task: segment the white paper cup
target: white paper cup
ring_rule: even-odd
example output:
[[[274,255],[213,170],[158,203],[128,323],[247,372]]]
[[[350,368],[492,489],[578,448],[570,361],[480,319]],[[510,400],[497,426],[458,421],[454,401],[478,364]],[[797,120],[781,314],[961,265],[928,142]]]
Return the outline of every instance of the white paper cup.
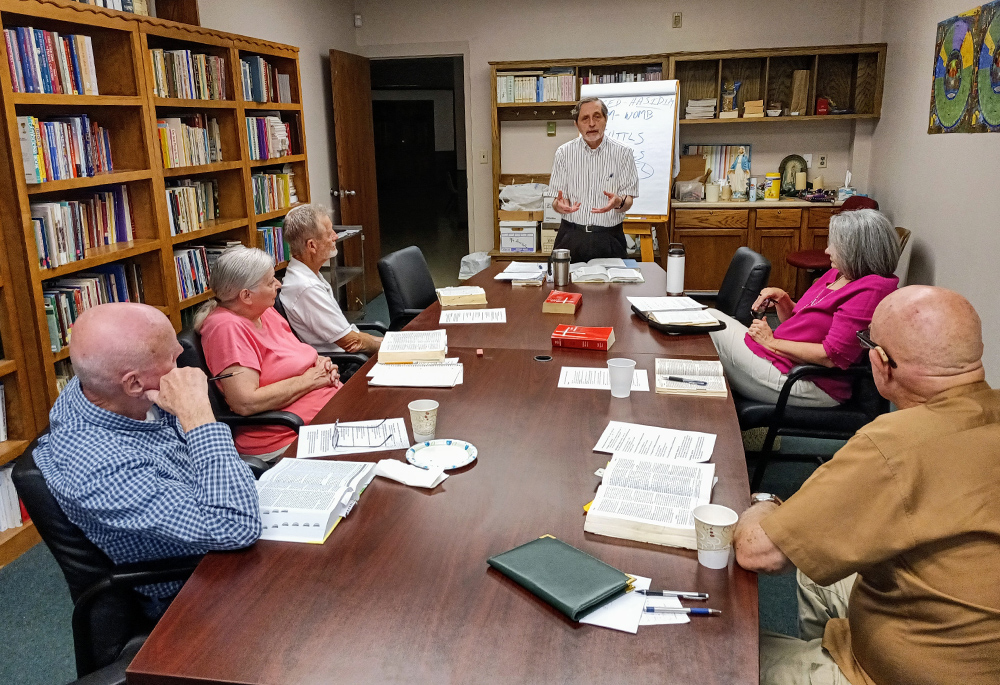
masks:
[[[416,400],[408,403],[414,440],[417,443],[431,440],[435,438],[437,416],[439,403],[433,400]]]
[[[633,360],[622,358],[614,358],[607,361],[609,372],[610,382],[610,386],[612,397],[619,398],[628,398],[630,394],[636,362]]]
[[[707,504],[696,507],[693,511],[696,532],[698,556],[699,563],[707,568],[716,569],[727,568],[732,551],[734,531],[739,517],[735,511],[724,506],[713,504]]]
[[[706,197],[706,202],[718,202],[720,195],[720,185],[713,183],[709,183],[705,185]]]

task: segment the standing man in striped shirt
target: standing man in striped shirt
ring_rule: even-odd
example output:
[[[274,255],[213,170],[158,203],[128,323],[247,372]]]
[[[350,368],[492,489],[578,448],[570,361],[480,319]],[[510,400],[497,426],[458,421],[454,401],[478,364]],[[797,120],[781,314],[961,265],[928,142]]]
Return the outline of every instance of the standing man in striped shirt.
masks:
[[[556,150],[550,182],[550,194],[554,195],[553,208],[563,216],[553,249],[569,248],[573,262],[588,261],[595,258],[627,257],[627,245],[621,223],[638,192],[638,176],[632,148],[604,136],[608,118],[607,106],[597,97],[584,97],[573,111],[580,136]]]

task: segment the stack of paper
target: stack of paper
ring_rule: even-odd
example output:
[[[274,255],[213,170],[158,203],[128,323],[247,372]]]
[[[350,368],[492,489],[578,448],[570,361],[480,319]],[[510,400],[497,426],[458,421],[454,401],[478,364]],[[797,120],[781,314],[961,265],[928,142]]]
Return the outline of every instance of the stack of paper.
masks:
[[[614,421],[610,421],[593,451],[614,454],[626,454],[663,459],[686,460],[696,462],[704,462],[710,460],[717,435],[690,431],[682,431],[673,429]]]
[[[447,351],[447,334],[444,329],[429,331],[391,331],[386,333],[380,346],[378,357],[379,362],[443,362]]]
[[[686,106],[685,115],[685,119],[713,119],[715,116],[715,111],[718,101],[714,98],[707,98],[705,99],[689,99]]]
[[[494,277],[495,280],[508,281],[538,281],[539,284],[544,280],[547,274],[547,264],[542,262],[522,262],[512,261],[503,271]]]
[[[494,308],[492,309],[469,309],[442,311],[439,320],[439,325],[454,324],[495,323],[506,323],[506,308]]]
[[[331,461],[312,462],[295,459],[284,459],[264,474],[256,484],[261,509],[262,525],[261,539],[322,544],[343,517],[348,514],[374,476],[374,463]]]
[[[462,383],[464,369],[462,364],[376,364],[379,368],[368,380],[369,386],[409,387],[427,387],[450,388]]]
[[[402,449],[407,449],[410,445],[404,420],[400,418],[349,422],[338,422],[334,424],[314,424],[300,429],[296,457],[300,459]]]
[[[591,389],[610,390],[610,382],[609,371],[607,367],[562,367],[558,384],[558,388],[568,388]],[[649,391],[649,384],[646,370],[636,368],[633,372],[633,379],[631,391]]]
[[[705,361],[674,359],[657,359],[655,368],[656,382],[656,392],[662,394],[676,394],[715,397],[728,397],[722,364],[718,361]]]

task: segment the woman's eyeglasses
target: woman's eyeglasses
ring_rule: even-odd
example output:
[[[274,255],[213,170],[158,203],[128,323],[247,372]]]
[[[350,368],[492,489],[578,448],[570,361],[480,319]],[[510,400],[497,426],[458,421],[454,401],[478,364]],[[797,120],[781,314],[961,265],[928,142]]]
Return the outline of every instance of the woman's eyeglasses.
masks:
[[[856,333],[856,337],[862,346],[867,349],[873,349],[877,351],[883,362],[888,364],[892,368],[897,368],[897,364],[887,353],[882,347],[873,341],[870,336],[870,329],[864,329]]]

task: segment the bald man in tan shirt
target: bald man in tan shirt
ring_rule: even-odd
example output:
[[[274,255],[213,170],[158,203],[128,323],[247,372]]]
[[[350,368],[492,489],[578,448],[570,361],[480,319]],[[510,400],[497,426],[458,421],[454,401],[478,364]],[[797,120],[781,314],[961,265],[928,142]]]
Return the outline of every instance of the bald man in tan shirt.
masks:
[[[950,290],[913,285],[886,296],[875,312],[865,340],[879,392],[899,407],[863,428],[785,503],[761,502],[743,513],[735,537],[737,562],[746,569],[772,574],[798,567],[801,639],[769,634],[761,636],[761,682],[768,685],[799,683],[850,683],[854,685],[1000,684],[1000,393],[985,384],[981,322],[968,300]]]

